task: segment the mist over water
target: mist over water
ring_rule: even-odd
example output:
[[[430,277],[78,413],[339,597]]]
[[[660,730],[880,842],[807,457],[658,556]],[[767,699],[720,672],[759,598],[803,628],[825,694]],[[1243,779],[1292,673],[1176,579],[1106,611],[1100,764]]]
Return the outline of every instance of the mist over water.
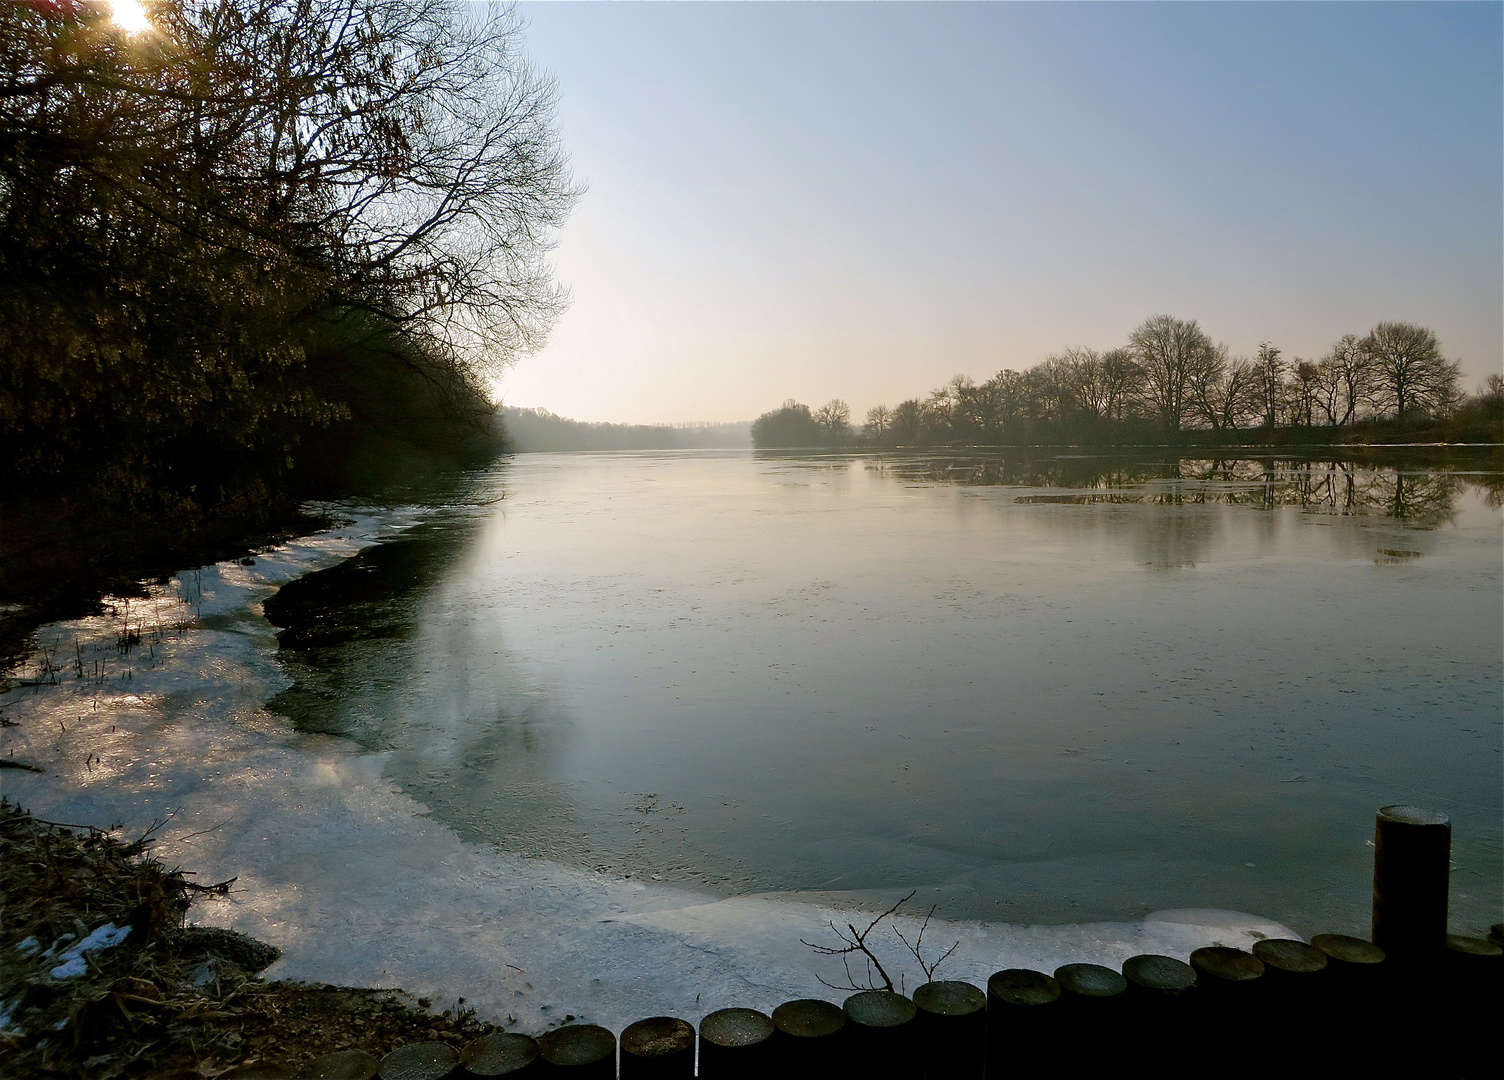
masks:
[[[266,607],[284,630],[280,660],[296,682],[271,703],[305,730],[348,736],[385,755],[385,773],[468,842],[727,895],[788,890],[887,903],[912,887],[946,917],[1045,923],[1123,918],[1165,908],[1214,907],[1259,912],[1305,933],[1366,927],[1373,809],[1397,801],[1434,806],[1454,818],[1453,924],[1465,932],[1498,920],[1500,876],[1501,543],[1498,472],[1234,460],[676,453],[519,455],[472,479],[399,539],[287,586]]]

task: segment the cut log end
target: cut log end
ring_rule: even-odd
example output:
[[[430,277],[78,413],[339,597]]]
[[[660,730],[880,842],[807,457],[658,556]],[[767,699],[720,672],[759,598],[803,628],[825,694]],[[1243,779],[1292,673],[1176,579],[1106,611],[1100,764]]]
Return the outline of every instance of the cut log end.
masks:
[[[454,1071],[459,1059],[457,1052],[448,1043],[430,1041],[405,1045],[394,1050],[381,1059],[378,1072],[380,1080],[443,1080]]]
[[[1061,988],[1054,978],[1036,971],[1025,969],[1009,969],[993,974],[988,981],[988,998],[1005,1006],[1022,1007],[1039,1007],[1055,1003],[1061,997]]]
[[[969,983],[958,981],[937,981],[923,984],[914,991],[913,1002],[919,1012],[945,1017],[968,1016],[986,1010],[986,995],[980,989]]]
[[[1325,970],[1328,965],[1327,955],[1317,947],[1297,940],[1281,939],[1267,939],[1256,943],[1252,949],[1253,955],[1271,971],[1289,974],[1314,974]]]
[[[541,1055],[538,1043],[530,1037],[519,1033],[497,1032],[474,1040],[467,1044],[460,1053],[460,1063],[469,1075],[480,1077],[499,1077],[517,1073],[531,1065]]]
[[[1143,990],[1172,994],[1184,993],[1194,988],[1197,982],[1195,971],[1190,965],[1171,957],[1154,954],[1142,954],[1128,959],[1123,965],[1123,974],[1129,983]]]
[[[1426,827],[1449,827],[1451,823],[1446,815],[1427,809],[1413,806],[1396,804],[1380,808],[1377,813],[1382,821],[1399,825]]]
[[[772,1019],[760,1011],[742,1008],[729,1008],[714,1012],[704,1017],[701,1022],[699,1035],[702,1041],[717,1047],[729,1050],[742,1049],[764,1043],[774,1035],[775,1027]]]
[[[622,1054],[640,1058],[657,1058],[693,1052],[695,1041],[695,1031],[692,1025],[681,1019],[670,1017],[654,1017],[634,1022],[623,1031],[620,1042]]]
[[[1504,956],[1504,948],[1495,942],[1488,939],[1448,934],[1445,939],[1448,952],[1460,956],[1481,959],[1498,959]]]
[[[1345,965],[1372,966],[1382,964],[1386,958],[1384,950],[1371,942],[1348,935],[1334,934],[1322,934],[1312,938],[1310,944],[1321,951],[1331,960]]]
[[[1106,999],[1117,997],[1127,990],[1127,982],[1123,975],[1105,966],[1087,963],[1066,964],[1056,970],[1053,977],[1060,987],[1065,998]]]
[[[1200,983],[1204,985],[1249,983],[1264,975],[1264,965],[1257,957],[1243,950],[1224,946],[1208,946],[1193,951],[1190,958],[1191,966],[1195,969]]]
[[[538,1041],[541,1057],[551,1066],[568,1067],[590,1066],[614,1058],[616,1047],[615,1035],[609,1030],[594,1024],[572,1024],[554,1030],[539,1037]]]
[[[847,1021],[853,1025],[864,1028],[889,1028],[898,1027],[912,1022],[916,1015],[916,1006],[912,1000],[897,993],[879,990],[859,992],[847,998],[843,1008]]]
[[[779,1033],[796,1038],[820,1039],[835,1036],[845,1027],[846,1017],[842,1009],[827,1001],[816,999],[797,999],[779,1006],[772,1015],[772,1022]]]

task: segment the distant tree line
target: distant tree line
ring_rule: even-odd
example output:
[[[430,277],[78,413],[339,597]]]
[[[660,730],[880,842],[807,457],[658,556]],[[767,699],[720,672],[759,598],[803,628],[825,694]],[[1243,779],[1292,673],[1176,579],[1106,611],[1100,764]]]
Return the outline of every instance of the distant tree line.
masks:
[[[755,421],[752,435],[757,446],[922,445],[1124,444],[1148,441],[1334,441],[1426,429],[1463,442],[1504,440],[1504,379],[1492,374],[1481,393],[1468,397],[1461,392],[1459,364],[1444,357],[1434,331],[1406,322],[1380,322],[1366,336],[1346,335],[1319,359],[1284,358],[1279,348],[1265,342],[1252,357],[1232,356],[1225,344],[1214,343],[1196,322],[1156,314],[1133,331],[1125,345],[1102,352],[1089,348],[1067,349],[1022,372],[1006,369],[980,384],[961,374],[926,397],[869,409],[860,431],[852,428],[849,408],[838,399],[814,411],[792,399]]]
[[[506,407],[501,412],[503,442],[506,449],[518,453],[532,452],[744,448],[751,443],[747,423],[684,425],[635,425],[578,421],[558,416],[546,410]]]
[[[850,407],[839,398],[828,402],[817,411],[812,411],[808,406],[788,398],[782,407],[759,416],[752,424],[753,445],[760,447],[804,447],[837,446],[849,444],[853,438],[850,422]]]
[[[438,0],[162,0],[146,5],[152,29],[132,35],[111,21],[108,5],[67,0],[0,3],[0,447],[2,492],[57,492],[186,518],[223,505],[267,503],[310,488],[325,492],[383,479],[394,464],[452,463],[496,450],[495,419],[484,376],[541,336],[562,303],[543,256],[576,195],[554,129],[554,90],[525,63],[516,13]]]

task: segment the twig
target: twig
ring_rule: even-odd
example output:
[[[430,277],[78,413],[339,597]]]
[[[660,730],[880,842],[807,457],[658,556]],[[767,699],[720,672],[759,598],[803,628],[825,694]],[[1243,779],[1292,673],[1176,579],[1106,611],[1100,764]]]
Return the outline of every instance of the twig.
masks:
[[[126,846],[128,850],[137,851],[144,850],[154,840],[152,835],[168,824],[175,816],[176,810],[170,810],[164,819],[154,819],[152,823],[138,839]]]
[[[206,886],[189,881],[184,878],[180,879],[183,886],[188,889],[204,893],[214,893],[226,896],[230,890],[230,886],[238,879],[238,875],[222,882]]]
[[[91,825],[58,822],[40,818],[33,815],[28,815],[32,821],[41,824],[55,827],[82,830],[103,835],[109,831],[100,829]]]
[[[820,982],[834,989],[850,989],[854,990],[877,989],[872,983],[871,973],[874,969],[883,982],[882,988],[892,992],[895,988],[894,982],[866,941],[871,932],[885,920],[895,915],[902,906],[916,894],[916,890],[909,893],[859,931],[852,923],[848,923],[844,932],[832,922],[828,923],[839,939],[845,943],[844,947],[823,946],[800,939],[802,943],[821,955],[842,957],[848,985],[837,986],[818,976]],[[856,953],[863,955],[868,966],[868,986],[857,985],[849,967],[849,958]]]
[[[217,830],[234,820],[233,815],[221,822],[201,830],[168,840],[167,843],[182,843],[195,837],[201,835]]]
[[[926,959],[923,950],[923,939],[938,905],[932,906],[921,922],[918,933],[911,942],[898,927],[895,917],[903,906],[916,895],[917,889],[906,895],[860,930],[850,922],[842,929],[832,921],[829,926],[843,944],[837,947],[820,945],[801,939],[802,943],[820,955],[841,957],[846,975],[846,985],[837,985],[817,975],[822,984],[835,990],[895,990],[893,980],[870,944],[871,934],[886,920],[893,920],[890,924],[894,934],[918,963],[927,980],[933,981],[936,971],[959,949],[960,941],[956,941],[933,961]],[[867,968],[865,983],[859,983],[851,972],[850,959],[857,954],[863,958]],[[900,978],[898,992],[902,992],[902,978]]]
[[[932,963],[926,962],[922,954],[922,941],[931,919],[938,905],[933,905],[922,921],[918,934],[911,944],[897,926],[893,927],[894,932],[915,958],[928,980],[933,981],[935,973],[938,969],[955,951],[959,947],[960,941],[956,941]]]
[[[0,769],[14,769],[28,771],[38,773],[46,773],[45,768],[11,759],[0,759]]]

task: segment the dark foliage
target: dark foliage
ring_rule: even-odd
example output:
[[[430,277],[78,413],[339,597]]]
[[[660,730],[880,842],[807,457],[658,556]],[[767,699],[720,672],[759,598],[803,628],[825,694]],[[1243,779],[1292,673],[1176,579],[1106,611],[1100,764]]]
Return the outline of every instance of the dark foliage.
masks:
[[[761,415],[752,423],[752,437],[754,446],[760,448],[831,447],[850,445],[851,437],[847,422],[850,413],[844,403],[836,399],[814,412],[806,405],[789,398],[780,408]]]
[[[398,474],[431,464],[460,464],[496,447],[483,373],[537,339],[560,304],[542,255],[574,196],[552,128],[552,90],[519,58],[519,23],[508,9],[480,12],[436,0],[222,0],[151,5],[152,30],[132,37],[111,23],[105,5],[37,0],[0,5],[0,443],[6,495],[63,490],[115,505],[192,518],[226,503],[268,504],[299,490],[370,484],[395,460]]]

